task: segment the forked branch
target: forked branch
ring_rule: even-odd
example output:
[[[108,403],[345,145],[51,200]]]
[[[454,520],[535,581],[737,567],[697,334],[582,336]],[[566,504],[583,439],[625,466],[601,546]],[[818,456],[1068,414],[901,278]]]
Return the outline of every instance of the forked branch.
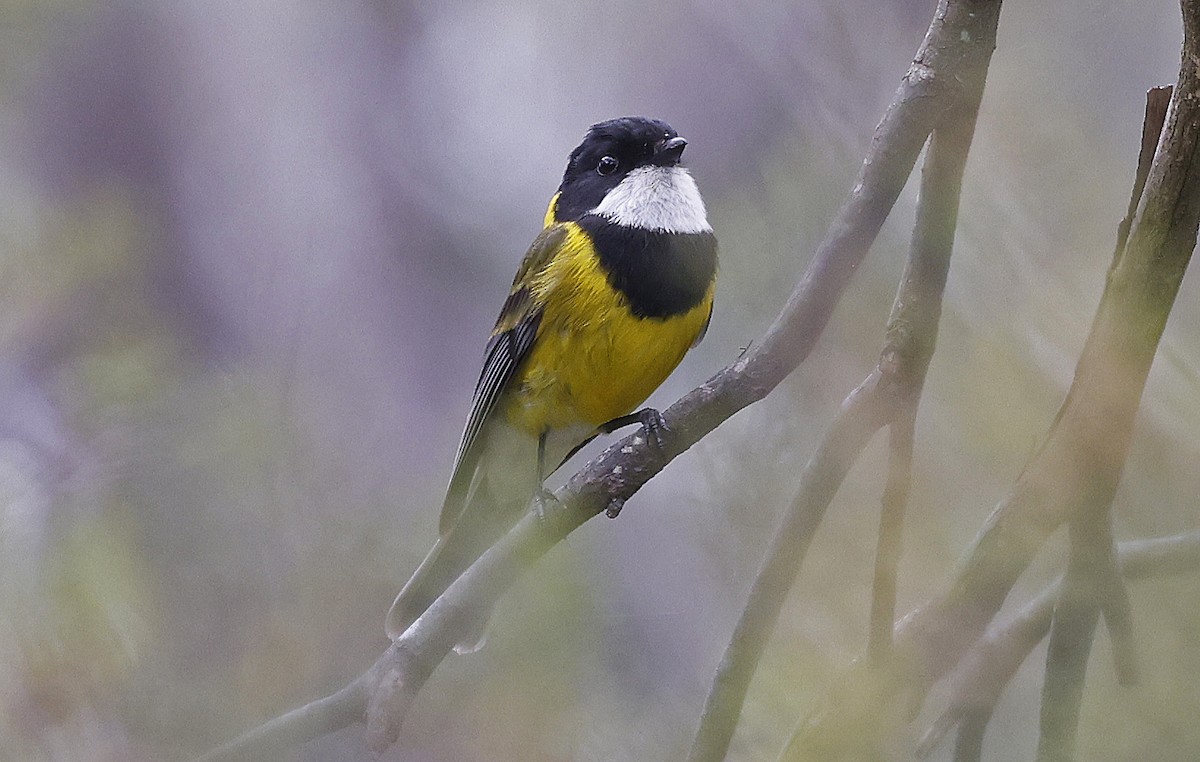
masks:
[[[1048,434],[1007,495],[993,511],[948,590],[904,616],[895,629],[896,649],[907,662],[903,684],[920,695],[962,658],[992,620],[1016,580],[1051,533],[1092,506],[1109,504],[1119,481],[1146,378],[1195,244],[1200,204],[1200,1],[1184,0],[1185,39],[1179,75],[1164,128],[1123,253],[1114,264],[1070,390]],[[861,690],[837,689],[825,711],[800,725],[793,739],[793,748],[826,748],[845,726],[869,727],[875,720],[876,704],[861,699]],[[860,682],[860,669],[846,676],[847,687]]]
[[[821,519],[847,473],[873,434],[886,425],[899,426],[892,434],[910,432],[928,367],[934,350],[956,224],[961,181],[973,133],[983,82],[980,76],[976,88],[964,94],[958,108],[947,113],[945,123],[934,129],[925,163],[910,254],[887,328],[885,343],[877,367],[847,398],[834,424],[806,466],[796,496],[788,510],[751,589],[746,606],[736,626],[709,693],[689,757],[692,762],[721,760],[725,757],[756,665]],[[885,553],[891,553],[900,529],[894,501],[884,513],[884,529],[890,534],[880,539]],[[889,477],[890,500],[904,497],[894,493],[896,479],[907,479],[907,475]],[[893,559],[887,557],[885,573],[894,572]],[[992,47],[985,47],[981,64],[985,66]],[[910,458],[896,466],[907,471]]]
[[[742,408],[764,397],[807,357],[901,191],[928,135],[958,101],[952,95],[969,84],[969,64],[984,46],[990,54],[991,36],[979,33],[998,0],[943,2],[924,45],[876,131],[855,185],[787,303],[768,330],[744,355],[663,412],[668,428],[660,437],[661,447],[649,446],[638,433],[619,441],[586,466],[556,494],[561,504],[548,511],[546,522],[528,516],[465,573],[369,669],[346,688],[267,723],[207,755],[204,760],[258,759],[263,749],[282,749],[366,719],[370,746],[380,750],[394,741],[413,697],[462,632],[557,541],[615,501],[624,502],[673,459]],[[984,21],[952,25],[949,32],[942,20],[948,8],[985,8]],[[966,19],[961,9],[955,18]]]
[[[969,726],[975,717],[989,717],[1004,688],[1009,684],[1019,667],[1049,632],[1055,604],[1062,585],[1061,580],[1043,590],[1016,613],[1004,621],[993,623],[962,659],[951,676],[949,706],[925,734],[918,748],[918,756],[926,757],[955,724],[959,724],[959,739],[956,745],[956,761],[967,762],[980,759],[978,754],[959,754],[960,750],[972,748],[977,731]],[[1117,554],[1120,570],[1126,579],[1135,580],[1197,571],[1200,567],[1200,531],[1168,537],[1119,543]]]

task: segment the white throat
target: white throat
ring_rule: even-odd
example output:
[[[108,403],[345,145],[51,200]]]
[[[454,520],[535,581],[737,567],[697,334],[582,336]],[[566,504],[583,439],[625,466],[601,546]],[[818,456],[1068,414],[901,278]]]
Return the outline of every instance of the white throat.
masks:
[[[706,209],[696,184],[689,172],[683,167],[644,166],[633,170],[614,188],[610,190],[593,212],[623,226],[673,233],[700,233],[713,231],[706,218]]]

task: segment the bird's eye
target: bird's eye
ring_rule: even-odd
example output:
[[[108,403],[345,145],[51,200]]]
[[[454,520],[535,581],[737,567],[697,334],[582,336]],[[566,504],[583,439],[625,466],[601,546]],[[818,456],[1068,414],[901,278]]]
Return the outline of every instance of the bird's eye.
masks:
[[[596,170],[599,175],[604,176],[610,175],[617,169],[619,162],[614,157],[606,155],[601,158],[599,162]]]

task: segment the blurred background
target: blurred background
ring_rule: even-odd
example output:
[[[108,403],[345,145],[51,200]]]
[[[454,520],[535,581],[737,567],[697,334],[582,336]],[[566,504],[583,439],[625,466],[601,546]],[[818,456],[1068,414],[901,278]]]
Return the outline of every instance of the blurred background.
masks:
[[[650,402],[661,408],[732,360],[771,322],[815,248],[933,14],[935,0],[727,3],[710,0],[581,4],[493,1],[0,0],[0,759],[149,760],[185,758],[352,679],[386,646],[381,622],[392,597],[435,539],[439,504],[491,324],[571,151],[591,122],[632,113],[664,118],[691,142],[687,154],[722,246],[722,276],[710,333]],[[874,364],[906,249],[914,197],[910,186],[810,360],[768,399],[734,417],[641,490],[616,522],[597,518],[552,552],[500,605],[487,649],[445,661],[422,693],[389,760],[659,760],[682,758],[748,586],[803,464],[843,398]],[[1132,180],[1146,88],[1174,81],[1181,35],[1177,4],[1080,0],[1048,3],[1006,3],[968,174],[940,341],[923,402],[899,604],[902,612],[943,587],[962,552],[1050,423],[1090,324]],[[816,707],[830,677],[863,650],[884,450],[877,440],[854,470],[823,524],[753,687],[730,758],[772,760],[798,717]],[[1190,760],[1200,754],[1200,583],[1190,578],[1138,583],[1132,591],[1144,682],[1118,690],[1103,634],[1093,657],[1080,735],[1080,758]],[[1120,539],[1193,529],[1200,482],[1200,282],[1186,280],[1151,377],[1116,512]],[[984,747],[988,759],[1033,757],[1043,651],[1035,653],[1006,694]],[[360,726],[296,749],[296,760],[367,759]],[[1023,579],[1016,604],[1060,568],[1060,537]],[[920,721],[894,754],[909,759]]]

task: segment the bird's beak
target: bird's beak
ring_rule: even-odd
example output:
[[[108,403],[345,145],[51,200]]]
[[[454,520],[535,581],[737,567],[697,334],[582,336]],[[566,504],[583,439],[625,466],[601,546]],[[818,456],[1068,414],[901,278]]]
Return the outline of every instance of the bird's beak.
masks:
[[[681,155],[688,142],[680,136],[660,141],[655,145],[654,152],[653,163],[662,166],[674,166],[679,164],[681,160]]]

